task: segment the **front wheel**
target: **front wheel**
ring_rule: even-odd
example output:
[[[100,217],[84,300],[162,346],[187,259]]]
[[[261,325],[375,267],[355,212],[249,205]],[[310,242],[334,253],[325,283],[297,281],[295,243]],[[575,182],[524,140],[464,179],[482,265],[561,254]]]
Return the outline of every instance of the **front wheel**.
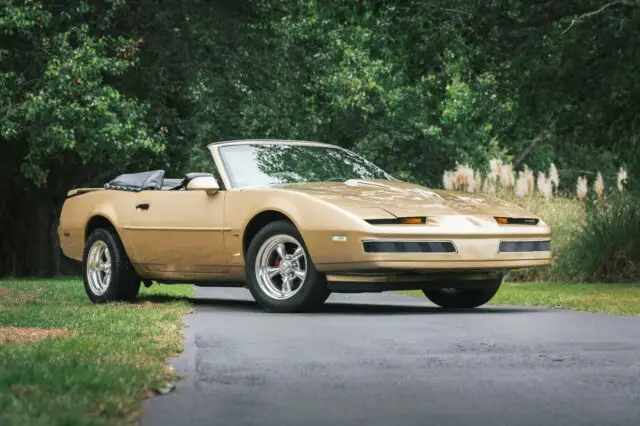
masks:
[[[258,232],[249,245],[246,258],[246,275],[249,289],[257,302],[265,309],[272,312],[297,312],[313,310],[323,304],[329,295],[324,275],[317,271],[295,226],[287,222],[279,221],[268,224]]]
[[[495,295],[499,289],[502,282],[502,276],[500,278],[476,281],[478,288],[462,288],[424,289],[423,292],[428,299],[435,304],[443,308],[456,309],[468,309],[477,307],[488,303]]]

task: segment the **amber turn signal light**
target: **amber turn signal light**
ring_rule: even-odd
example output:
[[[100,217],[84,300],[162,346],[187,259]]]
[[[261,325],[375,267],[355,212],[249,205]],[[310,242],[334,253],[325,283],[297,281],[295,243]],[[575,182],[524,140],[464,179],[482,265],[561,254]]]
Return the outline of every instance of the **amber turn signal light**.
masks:
[[[399,222],[403,224],[424,224],[427,218],[423,217],[402,217],[404,218],[399,218]]]
[[[522,218],[500,217],[494,217],[497,223],[501,224],[520,225],[536,225],[539,223],[539,219],[535,218]]]

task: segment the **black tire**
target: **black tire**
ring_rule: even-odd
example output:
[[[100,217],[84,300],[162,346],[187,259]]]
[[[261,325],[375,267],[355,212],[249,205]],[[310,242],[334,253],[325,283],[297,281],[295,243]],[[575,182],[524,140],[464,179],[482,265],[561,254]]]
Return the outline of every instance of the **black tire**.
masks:
[[[499,289],[502,282],[502,276],[500,278],[476,281],[473,282],[479,284],[479,288],[465,288],[455,289],[455,283],[452,283],[452,288],[442,289],[424,289],[423,292],[428,299],[435,304],[443,308],[452,309],[471,309],[485,304],[493,298]]]
[[[123,245],[114,229],[99,228],[93,231],[87,239],[83,255],[83,277],[85,290],[90,300],[95,303],[101,303],[115,301],[131,301],[135,300],[139,292],[141,281],[131,264],[126,254]],[[110,262],[105,261],[106,264],[110,263],[111,276],[104,292],[97,292],[93,290],[90,283],[88,261],[89,254],[93,245],[105,245],[110,257]]]
[[[261,307],[270,312],[281,313],[302,312],[315,310],[323,304],[331,293],[327,288],[325,276],[317,271],[313,263],[302,238],[300,234],[293,224],[285,221],[278,221],[267,224],[254,236],[247,249],[245,271],[248,288],[256,301]],[[265,242],[276,235],[284,235],[294,238],[301,245],[306,257],[306,276],[299,286],[299,290],[288,299],[280,300],[274,298],[261,288],[256,275],[256,264],[259,251]]]

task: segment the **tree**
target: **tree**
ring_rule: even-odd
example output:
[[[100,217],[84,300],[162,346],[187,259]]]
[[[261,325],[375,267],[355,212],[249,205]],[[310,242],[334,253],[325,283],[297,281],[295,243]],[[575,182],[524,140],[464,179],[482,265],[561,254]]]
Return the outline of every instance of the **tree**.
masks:
[[[56,231],[58,210],[66,192],[74,186],[94,184],[127,168],[143,167],[162,155],[165,149],[165,139],[160,129],[153,129],[147,121],[148,104],[126,96],[109,83],[135,65],[137,40],[101,34],[96,24],[107,25],[121,4],[116,2],[90,6],[90,2],[78,1],[68,11],[56,12],[56,6],[28,0],[9,2],[0,21],[2,63],[0,93],[3,115],[0,131],[3,154],[3,166],[0,172],[3,181],[2,220],[14,224],[3,237],[4,252],[10,252],[12,256],[3,260],[0,270],[20,274],[44,275],[58,272]],[[100,6],[107,7],[105,16],[96,19]]]
[[[631,182],[640,179],[640,81],[635,77],[640,66],[640,3],[636,0],[582,0],[526,2],[519,0],[404,0],[324,1],[208,0],[73,0],[62,2],[39,0],[0,0],[0,140],[2,151],[0,174],[0,219],[4,224],[0,238],[0,275],[47,275],[60,271],[55,233],[58,211],[69,188],[102,184],[117,174],[157,167],[176,174],[213,167],[204,145],[214,141],[247,138],[311,139],[334,143],[360,152],[399,178],[439,186],[442,172],[460,162],[483,168],[494,156],[542,170],[554,161],[566,181],[575,181],[578,172],[596,167],[611,178],[620,166],[627,166]]]

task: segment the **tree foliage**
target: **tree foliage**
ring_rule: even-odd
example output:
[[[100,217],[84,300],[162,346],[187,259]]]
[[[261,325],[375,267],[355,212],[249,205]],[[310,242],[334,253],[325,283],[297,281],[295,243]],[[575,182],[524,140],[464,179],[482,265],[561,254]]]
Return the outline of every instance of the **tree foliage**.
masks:
[[[0,274],[47,274],[59,271],[54,234],[58,211],[66,191],[76,186],[99,185],[115,174],[155,167],[177,174],[212,166],[203,148],[208,142],[238,138],[289,138],[328,141],[359,151],[399,178],[438,186],[442,170],[454,168],[457,161],[485,168],[489,158],[499,157],[544,170],[553,160],[566,181],[574,181],[578,174],[599,171],[612,180],[619,166],[630,168],[632,181],[640,178],[640,48],[640,1],[579,0],[526,2],[519,0],[348,1],[292,0],[281,2],[262,0],[68,0],[0,0],[0,141],[2,149],[0,175],[0,221],[16,225],[2,228],[0,253],[10,254],[0,265]]]

